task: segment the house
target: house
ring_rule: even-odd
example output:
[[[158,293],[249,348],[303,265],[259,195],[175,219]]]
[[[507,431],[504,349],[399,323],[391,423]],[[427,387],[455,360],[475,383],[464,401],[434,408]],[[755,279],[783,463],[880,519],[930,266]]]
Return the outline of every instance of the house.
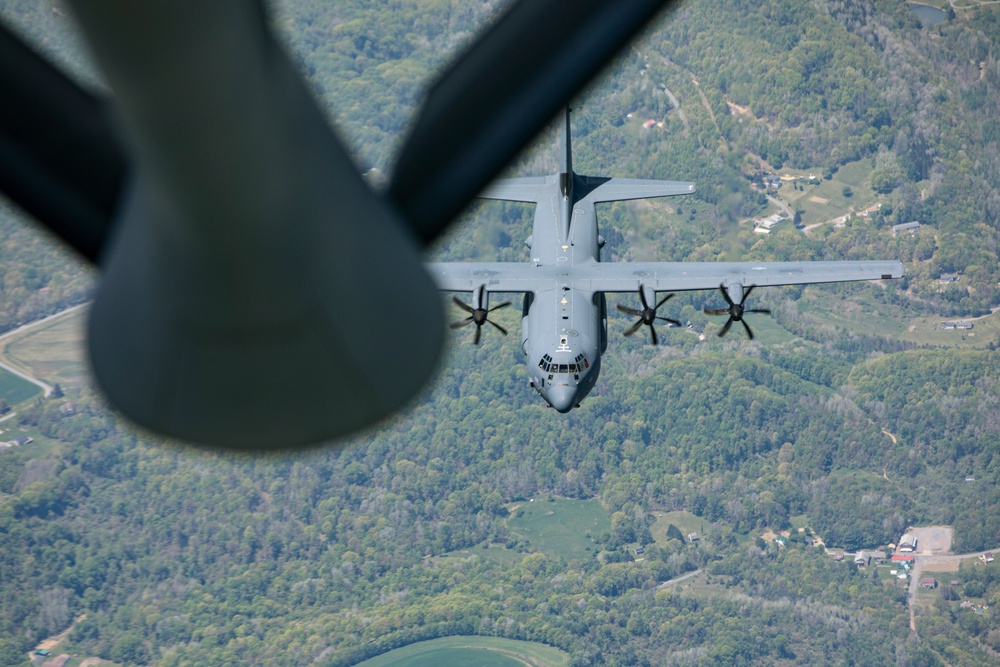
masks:
[[[695,532],[693,532],[688,534],[687,538],[689,542],[695,542],[699,540],[699,535]]]
[[[854,565],[860,568],[868,565],[870,560],[870,556],[864,551],[858,551],[854,558]]]
[[[892,227],[893,233],[895,236],[898,232],[905,231],[915,232],[919,227],[920,223],[916,221],[894,225]]]
[[[834,553],[833,557],[835,562],[839,562],[843,561],[845,556],[844,552],[839,551]]]
[[[936,586],[936,580],[931,577],[922,577],[919,582],[920,587],[926,589],[934,589]]]
[[[986,552],[979,556],[980,560],[985,564],[991,563],[995,560],[992,552]]]
[[[899,545],[899,552],[905,553],[915,551],[917,547],[917,539],[912,535],[907,533],[902,536]]]
[[[758,219],[754,221],[754,231],[757,233],[765,234],[769,233],[772,228],[786,219],[782,214],[776,213],[764,219]]]
[[[648,129],[656,125],[656,121],[653,119],[649,119],[643,123],[643,127],[647,129]]]
[[[642,555],[644,552],[644,548],[641,546],[637,546],[634,550],[635,555]]]
[[[958,282],[960,276],[958,274],[948,273],[942,273],[938,281],[945,284],[956,282]]]
[[[783,536],[775,537],[774,543],[778,545],[779,548],[787,547],[788,542],[788,538]]]
[[[913,562],[915,558],[911,555],[905,554],[893,554],[891,557],[891,561],[894,563],[901,563],[908,564]]]
[[[877,550],[870,553],[871,557],[875,562],[877,564],[881,564],[885,562],[887,558],[887,555],[885,551]]]

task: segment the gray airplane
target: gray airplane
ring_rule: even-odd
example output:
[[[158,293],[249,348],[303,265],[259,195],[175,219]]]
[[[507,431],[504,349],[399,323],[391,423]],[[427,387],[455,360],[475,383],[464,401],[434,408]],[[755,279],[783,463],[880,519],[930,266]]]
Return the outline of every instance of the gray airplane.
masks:
[[[565,413],[578,406],[595,385],[608,343],[606,293],[637,293],[642,310],[619,305],[618,309],[639,319],[623,333],[628,337],[644,325],[649,327],[652,344],[659,342],[653,324],[657,320],[680,326],[680,322],[658,315],[657,310],[677,291],[718,289],[727,306],[704,309],[707,314],[729,316],[718,335],[725,336],[734,322],[740,322],[751,339],[754,335],[744,319],[745,313],[769,313],[764,309],[750,309],[743,306],[754,287],[902,278],[904,269],[900,261],[644,263],[601,263],[604,240],[598,233],[596,203],[689,194],[695,192],[695,183],[581,176],[572,170],[569,109],[562,121],[560,172],[551,176],[499,180],[478,196],[488,199],[536,203],[532,234],[526,241],[532,259],[528,262],[483,263],[479,262],[433,263],[427,267],[441,290],[472,293],[471,306],[454,297],[454,302],[469,315],[451,327],[476,326],[474,342],[479,343],[481,326],[488,323],[506,335],[507,331],[489,319],[489,313],[510,304],[506,302],[489,308],[489,293],[524,293],[521,335],[531,386],[557,411]],[[656,292],[672,292],[657,302]]]

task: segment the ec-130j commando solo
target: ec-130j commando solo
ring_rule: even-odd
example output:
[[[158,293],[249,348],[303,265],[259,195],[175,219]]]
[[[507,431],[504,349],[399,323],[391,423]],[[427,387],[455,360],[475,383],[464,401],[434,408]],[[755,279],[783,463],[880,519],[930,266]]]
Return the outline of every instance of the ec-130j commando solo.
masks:
[[[454,302],[469,315],[451,326],[457,328],[475,324],[475,343],[479,342],[482,325],[489,323],[506,335],[507,331],[489,319],[489,313],[510,304],[506,302],[489,307],[489,293],[524,293],[521,337],[531,385],[555,410],[564,413],[578,406],[595,385],[608,343],[606,292],[638,293],[641,310],[619,305],[618,309],[639,319],[623,334],[631,335],[644,325],[649,326],[652,343],[657,343],[654,321],[681,324],[656,312],[677,291],[718,289],[726,302],[725,308],[705,308],[709,315],[729,315],[718,335],[723,336],[736,321],[742,324],[751,339],[754,335],[744,319],[745,313],[770,311],[745,308],[744,303],[754,287],[901,278],[905,270],[899,261],[644,263],[600,262],[604,241],[598,231],[595,205],[603,202],[693,194],[695,183],[652,180],[580,176],[572,170],[569,109],[562,120],[560,172],[551,176],[497,180],[479,197],[536,204],[532,233],[526,242],[531,252],[530,262],[461,262],[428,264],[428,270],[443,291],[472,292],[471,306],[455,297]],[[656,292],[672,292],[656,302]]]

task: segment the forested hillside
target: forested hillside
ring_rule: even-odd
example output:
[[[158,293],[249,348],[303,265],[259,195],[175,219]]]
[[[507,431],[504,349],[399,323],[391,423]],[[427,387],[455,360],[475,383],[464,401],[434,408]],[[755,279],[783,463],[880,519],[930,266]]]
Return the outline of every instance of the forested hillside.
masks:
[[[424,638],[474,634],[544,642],[568,650],[574,665],[1000,665],[1000,619],[992,608],[979,613],[939,590],[911,624],[905,589],[883,568],[858,569],[824,551],[882,548],[913,525],[953,525],[955,553],[1000,547],[1000,364],[991,317],[952,345],[907,336],[923,319],[984,316],[1000,303],[997,239],[1000,228],[1000,12],[987,6],[922,30],[905,5],[891,0],[687,2],[631,49],[574,105],[575,167],[580,173],[697,181],[694,198],[601,207],[599,215],[610,258],[663,260],[900,258],[909,276],[893,284],[755,291],[775,317],[752,319],[759,341],[714,337],[720,322],[700,312],[718,294],[679,294],[669,315],[692,323],[692,331],[664,329],[660,346],[616,335],[628,325],[616,316],[599,386],[580,408],[564,416],[544,407],[526,385],[515,308],[496,312],[511,337],[486,332],[478,348],[458,330],[437,380],[405,414],[359,437],[296,455],[260,457],[212,454],[165,442],[120,423],[91,386],[69,388],[65,395],[17,406],[15,423],[36,442],[0,450],[0,665],[21,665],[39,640],[73,625],[65,650],[126,665],[347,665]],[[385,3],[284,0],[273,7],[274,19],[363,170],[386,174],[429,76],[503,6],[497,2],[402,0]],[[95,276],[3,205],[0,331],[88,299]],[[476,204],[432,251],[434,258],[522,260],[532,212],[528,205]],[[86,81],[96,81],[59,1],[10,2],[0,13]],[[588,534],[572,557],[524,529],[523,505],[555,499],[592,500],[605,529]],[[760,235],[746,219],[774,211],[768,196],[784,198],[805,220],[845,187],[844,225],[819,224],[807,233],[789,223]],[[514,174],[540,174],[555,170],[554,133],[548,133],[511,168]],[[963,567],[960,598],[997,606],[997,576]],[[757,184],[761,172],[802,174],[769,194]],[[920,221],[917,233],[893,234],[892,224]],[[682,584],[658,585],[697,569],[704,572]],[[689,530],[656,523],[689,516]],[[962,278],[944,287],[939,278],[950,272]]]

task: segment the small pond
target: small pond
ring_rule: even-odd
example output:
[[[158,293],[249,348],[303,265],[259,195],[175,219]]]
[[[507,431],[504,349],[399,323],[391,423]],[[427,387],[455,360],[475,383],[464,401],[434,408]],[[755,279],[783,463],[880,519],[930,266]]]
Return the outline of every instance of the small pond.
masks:
[[[945,22],[948,18],[948,14],[939,8],[924,4],[911,2],[908,5],[910,9],[917,17],[922,27],[927,28]]]

